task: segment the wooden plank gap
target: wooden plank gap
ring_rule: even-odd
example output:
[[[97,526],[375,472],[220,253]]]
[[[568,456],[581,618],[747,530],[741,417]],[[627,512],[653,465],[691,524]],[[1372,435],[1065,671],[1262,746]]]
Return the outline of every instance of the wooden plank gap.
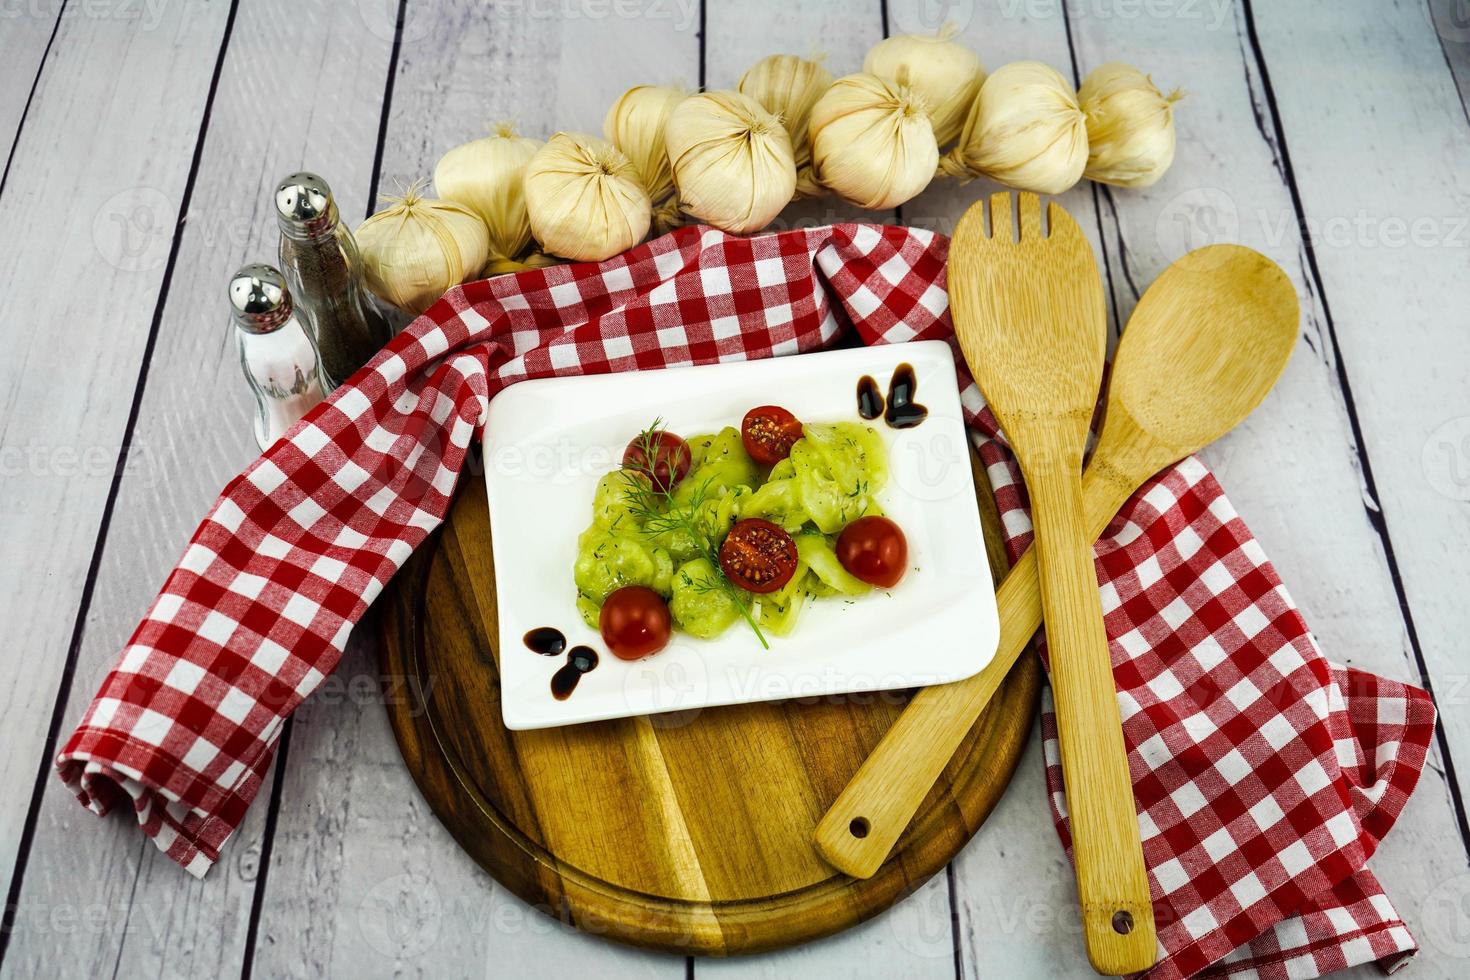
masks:
[[[700,0],[699,11],[698,44],[698,87],[700,91],[704,91],[707,83],[707,60],[706,56],[707,40],[707,7],[706,0]]]
[[[30,108],[46,65],[49,59],[50,52],[59,31],[66,8],[68,0],[62,0],[56,19],[39,63],[25,102],[6,161],[3,171],[0,171],[0,198],[4,191]],[[0,940],[0,958],[3,958],[3,940]]]
[[[888,0],[880,0],[879,8],[881,37],[885,40],[891,36],[890,27],[890,19],[888,5]],[[899,225],[905,224],[903,203],[894,207],[894,222]],[[958,949],[955,954],[958,955]]]
[[[1089,182],[1099,243],[1106,241],[1106,233],[1103,220],[1102,195],[1107,195],[1108,204],[1113,216],[1122,274],[1127,278],[1126,251],[1123,246],[1121,228],[1117,220],[1116,208],[1107,187],[1097,182]],[[1107,288],[1112,317],[1113,335],[1109,337],[1108,349],[1111,353],[1124,328],[1117,299],[1117,294],[1108,251],[1104,246],[1100,250],[1103,263],[1103,278]],[[1062,3],[1060,8],[1074,88],[1080,88],[1082,80],[1078,59],[1077,48],[1067,3]],[[1128,285],[1136,299],[1140,295],[1130,279]]]
[[[53,775],[52,761],[75,676],[76,667],[120,484],[127,465],[130,442],[137,423],[151,359],[156,343],[192,198],[213,107],[235,23],[239,0],[231,2],[205,101],[199,129],[173,235],[145,345],[123,435],[100,522],[49,724],[45,750],[39,761],[3,915],[0,919],[0,967],[3,965],[14,922],[45,787]]]
[[[399,0],[395,19],[394,38],[389,59],[384,96],[381,108],[379,125],[364,219],[373,215],[376,208],[390,114],[393,98],[394,86],[401,49],[406,13],[407,0]]]
[[[953,950],[953,958],[956,980],[964,980],[963,961],[961,937],[960,908],[957,892],[956,869],[952,860],[945,868],[950,913],[951,935]]]
[[[1364,503],[1367,519],[1380,541],[1419,677],[1419,684],[1433,697],[1433,686],[1418,635],[1385,514],[1379,504],[1379,494],[1323,279],[1319,268],[1312,236],[1303,234],[1301,243],[1312,285],[1320,300],[1338,384],[1342,393],[1359,468],[1368,498]],[[1259,74],[1284,179],[1299,227],[1307,228],[1306,217],[1268,67],[1257,32],[1251,0],[1246,0],[1242,6],[1248,43]],[[1470,825],[1443,723],[1436,719],[1436,736],[1444,766],[1443,776],[1447,783],[1463,847],[1470,857]]]
[[[262,839],[259,869],[251,904],[241,964],[240,980],[251,980],[258,937],[259,924],[265,902],[266,886],[270,871],[274,839],[288,758],[294,718],[288,717],[283,726],[274,759],[275,769]]]

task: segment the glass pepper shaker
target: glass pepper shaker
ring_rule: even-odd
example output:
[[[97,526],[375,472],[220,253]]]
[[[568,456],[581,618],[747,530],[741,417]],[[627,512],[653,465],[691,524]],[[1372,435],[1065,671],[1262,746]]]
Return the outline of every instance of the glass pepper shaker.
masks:
[[[350,229],[342,223],[330,187],[320,176],[305,171],[288,175],[276,188],[274,199],[280,231],[279,259],[299,312],[318,347],[325,387],[331,391],[368,362],[393,335],[390,326],[368,299],[363,288],[361,257]]]
[[[291,294],[283,274],[267,264],[250,264],[239,269],[230,280],[229,293],[241,366],[258,405],[253,428],[259,448],[266,449],[325,397],[316,347],[293,309]]]

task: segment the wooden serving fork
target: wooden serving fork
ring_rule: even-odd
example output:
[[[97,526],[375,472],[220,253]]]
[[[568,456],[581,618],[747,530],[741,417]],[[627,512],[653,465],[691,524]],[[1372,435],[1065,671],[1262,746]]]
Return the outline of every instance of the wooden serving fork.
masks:
[[[1092,541],[1085,525],[1081,482],[1083,453],[1102,378],[1107,337],[1103,290],[1090,245],[1073,219],[1055,202],[1048,205],[1048,228],[1043,231],[1039,198],[1023,192],[1014,226],[1010,193],[990,196],[990,228],[986,229],[983,201],[971,206],[956,227],[949,258],[948,286],[955,329],[967,364],[1018,458],[1030,497],[1074,858],[1088,957],[1099,974],[1118,975],[1144,970],[1156,961],[1155,924],[1093,559]]]

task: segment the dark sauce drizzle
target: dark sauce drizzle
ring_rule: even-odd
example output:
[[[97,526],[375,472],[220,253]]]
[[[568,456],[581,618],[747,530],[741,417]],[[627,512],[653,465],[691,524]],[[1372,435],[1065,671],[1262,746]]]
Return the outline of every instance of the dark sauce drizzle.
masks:
[[[910,428],[918,425],[924,421],[929,410],[924,406],[913,401],[917,388],[917,380],[911,364],[903,363],[896,368],[890,383],[885,421],[890,427],[898,429]]]
[[[530,650],[542,656],[559,656],[566,652],[568,661],[553,674],[550,684],[552,696],[558,700],[566,700],[575,689],[582,675],[591,671],[598,665],[599,657],[595,650],[585,645],[579,645],[567,650],[567,642],[563,632],[553,627],[536,627],[524,634],[523,641]]]
[[[926,419],[928,412],[926,407],[913,401],[917,388],[916,375],[911,365],[903,363],[896,368],[891,379],[885,407],[885,400],[876,382],[871,376],[865,375],[860,378],[857,388],[858,413],[864,420],[873,420],[882,414],[888,426],[898,429],[910,428],[918,425]]]
[[[576,646],[569,651],[567,661],[551,678],[551,690],[553,697],[559,700],[566,700],[575,689],[582,675],[591,671],[599,664],[598,654],[591,648],[586,646]]]
[[[553,627],[537,627],[527,632],[524,636],[523,641],[530,650],[542,656],[559,656],[566,651],[566,638],[561,631]]]
[[[858,414],[865,420],[873,420],[883,414],[885,403],[877,382],[871,376],[865,375],[858,381],[857,394]]]

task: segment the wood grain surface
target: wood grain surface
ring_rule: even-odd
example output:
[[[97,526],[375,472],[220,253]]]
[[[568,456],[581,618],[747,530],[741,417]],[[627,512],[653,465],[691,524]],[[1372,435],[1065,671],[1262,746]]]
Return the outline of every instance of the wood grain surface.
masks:
[[[757,957],[697,961],[613,947],[530,909],[471,862],[430,812],[406,772],[383,709],[374,637],[360,630],[339,670],[289,724],[275,773],[209,880],[192,883],[143,841],[124,813],[100,824],[55,783],[47,763],[220,487],[253,455],[245,392],[227,336],[217,281],[245,259],[268,259],[275,249],[261,187],[292,168],[316,167],[335,184],[353,221],[396,182],[427,175],[440,151],[503,115],[538,137],[562,127],[594,129],[619,89],[640,81],[727,85],[766,53],[826,50],[835,75],[859,70],[863,51],[883,34],[933,30],[948,17],[989,68],[1035,57],[1078,79],[1103,62],[1123,59],[1184,90],[1176,165],[1155,187],[1124,191],[1083,184],[1062,197],[1102,260],[1113,326],[1126,320],[1143,289],[1188,247],[1239,240],[1285,268],[1303,305],[1302,343],[1274,394],[1240,429],[1203,454],[1272,559],[1329,658],[1435,689],[1447,731],[1416,794],[1371,864],[1422,945],[1414,977],[1463,977],[1470,955],[1460,901],[1467,879],[1465,676],[1460,640],[1470,625],[1463,595],[1467,520],[1455,465],[1470,473],[1470,452],[1440,438],[1442,426],[1469,417],[1470,269],[1455,225],[1466,217],[1470,21],[1465,0],[1345,0],[1329,7],[1244,0],[1003,0],[994,4],[921,0],[575,0],[239,0],[186,3],[18,0],[0,5],[0,144],[10,156],[0,190],[0,538],[0,617],[10,641],[0,653],[0,884],[8,884],[0,943],[0,977],[191,976],[492,976],[946,978],[1079,976],[1084,970],[1070,870],[1048,818],[1039,742],[1032,738],[1008,793],[951,868],[876,920],[821,941]],[[963,208],[993,185],[941,183],[883,219],[949,232]],[[122,267],[116,241],[93,234],[133,217],[149,243]],[[782,216],[808,224],[848,217],[842,205],[804,202]],[[1438,233],[1396,245],[1377,232],[1426,217]],[[121,207],[147,192],[148,216]]]
[[[1024,658],[1010,673],[990,708],[976,722],[888,862],[868,880],[850,879],[825,864],[810,839],[817,820],[903,709],[910,692],[862,694],[722,707],[533,731],[507,731],[500,720],[499,656],[532,656],[528,650],[499,650],[489,515],[483,483],[474,479],[462,488],[447,523],[394,581],[385,609],[383,677],[395,679],[402,696],[389,699],[389,712],[405,761],[430,806],[464,848],[501,883],[535,908],[592,934],[665,951],[709,955],[751,953],[810,941],[872,917],[940,871],[987,817],[1008,783],[1034,719],[1040,671],[1034,658]],[[978,495],[993,562],[1002,562],[998,516],[981,467],[977,464]]]

